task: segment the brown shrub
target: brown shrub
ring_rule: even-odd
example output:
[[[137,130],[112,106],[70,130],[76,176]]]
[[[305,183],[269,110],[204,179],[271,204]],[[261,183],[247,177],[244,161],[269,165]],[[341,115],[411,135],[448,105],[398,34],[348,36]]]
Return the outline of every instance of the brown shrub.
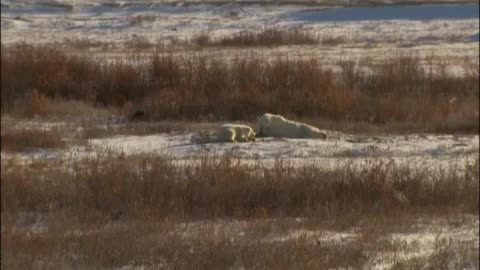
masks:
[[[147,59],[134,56],[119,61],[109,61],[66,55],[61,51],[50,48],[35,48],[24,45],[2,51],[2,112],[12,112],[17,100],[22,100],[30,89],[36,89],[39,96],[44,96],[50,99],[73,99],[100,105],[123,106],[128,103],[144,106],[151,120],[168,119],[251,120],[266,112],[277,113],[296,118],[321,118],[326,120],[367,122],[382,125],[394,122],[410,122],[431,125],[435,123],[462,123],[467,130],[478,131],[478,107],[474,100],[478,100],[479,93],[478,66],[465,60],[466,75],[461,78],[447,73],[433,74],[422,68],[419,58],[408,55],[398,55],[380,63],[360,62],[339,62],[342,72],[335,72],[324,66],[319,58],[277,57],[268,61],[256,56],[249,56],[227,59],[210,58],[198,55],[178,56],[171,54],[157,55]]]
[[[442,229],[464,233],[462,226],[478,228],[479,192],[479,161],[466,165],[463,172],[399,166],[376,161],[362,168],[344,164],[328,171],[312,165],[296,168],[280,160],[271,167],[256,165],[243,165],[227,157],[205,157],[197,163],[179,165],[160,157],[121,157],[103,156],[97,159],[77,161],[70,165],[41,160],[23,167],[2,160],[1,195],[2,225],[1,244],[2,267],[13,269],[34,268],[38,266],[50,268],[96,268],[133,267],[223,269],[235,267],[254,269],[320,269],[361,267],[370,269],[372,264],[391,259],[384,254],[411,254],[424,246],[389,240],[389,233],[406,234],[405,227],[416,235],[435,231],[429,224],[447,223]],[[459,245],[439,245],[432,256],[422,259],[416,256],[394,261],[396,269],[433,265],[437,267],[474,265],[478,258],[473,239],[469,241],[459,240]],[[321,237],[323,229],[335,234],[345,232],[359,236],[351,238]]]
[[[223,37],[217,40],[211,40],[208,35],[203,35],[204,42],[201,44],[204,46],[231,46],[235,47],[242,46],[268,46],[295,45],[302,45],[317,44],[318,40],[309,33],[301,29],[285,30],[274,28],[269,28],[256,32],[251,32],[247,31],[238,33],[231,36]]]
[[[131,26],[142,26],[146,23],[150,23],[155,21],[160,17],[153,15],[129,15],[128,17],[127,15],[127,20]]]
[[[78,50],[102,49],[112,48],[116,46],[114,43],[102,41],[90,38],[84,38],[81,37],[77,38],[67,38],[62,41],[60,45],[64,45],[68,47],[66,48],[70,48]]]
[[[34,89],[28,93],[26,98],[27,100],[27,106],[25,109],[25,114],[31,117],[32,116],[39,115],[43,115],[47,112],[48,106],[48,100],[44,95],[39,93],[36,89]]]
[[[43,173],[20,173],[16,170],[9,170],[7,163],[2,176],[2,211],[40,211],[67,208],[82,212],[99,211],[110,216],[124,215],[131,216],[142,216],[146,211],[160,217],[208,218],[217,217],[258,217],[259,213],[266,217],[301,216],[329,217],[347,215],[351,213],[393,215],[400,213],[413,213],[429,211],[440,213],[452,210],[471,213],[478,211],[479,196],[478,189],[479,185],[478,158],[474,164],[467,164],[465,174],[458,174],[454,171],[422,169],[415,169],[408,166],[399,166],[377,161],[364,168],[348,165],[338,166],[332,170],[325,170],[311,165],[296,169],[280,160],[271,169],[257,165],[243,165],[227,156],[216,159],[205,157],[197,162],[179,166],[163,158],[135,157],[107,157],[79,162],[71,172],[55,169]]]
[[[322,36],[320,40],[320,42],[322,45],[331,46],[337,46],[343,44],[348,43],[347,37],[343,36]]]
[[[90,59],[72,56],[67,56],[61,51],[57,49],[48,47],[33,47],[25,44],[21,44],[17,46],[2,50],[1,67],[2,74],[1,87],[2,112],[13,111],[17,102],[24,100],[27,95],[32,89],[36,90],[38,95],[44,96],[48,98],[54,98],[61,97],[67,99],[79,99],[87,101],[94,101],[95,95],[95,88],[98,78],[98,70],[99,66]]]
[[[208,33],[200,33],[192,38],[192,41],[195,45],[200,47],[211,46],[211,39]]]
[[[345,244],[331,244],[320,247],[306,235],[284,241],[265,241],[239,237],[220,221],[209,221],[198,229],[189,230],[181,223],[164,222],[160,223],[134,222],[120,225],[90,224],[81,226],[71,225],[74,230],[55,225],[70,218],[61,217],[60,220],[51,221],[51,226],[56,228],[45,233],[35,234],[20,233],[10,226],[2,232],[2,246],[7,248],[2,248],[2,266],[11,269],[34,268],[37,264],[51,268],[96,268],[132,267],[139,265],[155,268],[194,269],[228,269],[241,266],[250,269],[308,269],[343,268],[363,265],[367,258],[363,242],[355,241]],[[267,224],[269,230],[275,230],[275,225]],[[193,221],[188,227],[197,227]],[[255,221],[253,227],[261,227],[262,223],[255,225]],[[268,235],[260,235],[265,238],[268,240]]]
[[[125,45],[127,49],[139,50],[143,50],[150,49],[154,47],[154,45],[147,37],[143,36],[136,36],[136,35],[132,37],[132,38],[125,42]]]
[[[1,135],[1,145],[2,151],[6,151],[19,152],[31,150],[33,148],[62,148],[66,146],[65,142],[62,139],[61,133],[54,131],[28,130],[12,130],[14,131],[7,132]]]

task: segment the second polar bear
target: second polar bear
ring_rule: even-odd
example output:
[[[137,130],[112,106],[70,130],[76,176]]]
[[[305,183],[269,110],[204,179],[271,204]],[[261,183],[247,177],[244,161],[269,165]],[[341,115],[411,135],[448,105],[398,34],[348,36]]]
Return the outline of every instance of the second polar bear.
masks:
[[[258,118],[258,122],[259,130],[258,135],[265,137],[272,137],[295,138],[315,138],[326,139],[327,136],[326,133],[321,131],[317,128],[313,126],[307,124],[289,120],[280,115],[266,113]]]
[[[254,131],[251,127],[247,125],[235,124],[223,124],[217,131],[217,140],[223,142],[233,142],[237,141],[240,142],[244,142],[255,141],[255,137],[256,135]]]

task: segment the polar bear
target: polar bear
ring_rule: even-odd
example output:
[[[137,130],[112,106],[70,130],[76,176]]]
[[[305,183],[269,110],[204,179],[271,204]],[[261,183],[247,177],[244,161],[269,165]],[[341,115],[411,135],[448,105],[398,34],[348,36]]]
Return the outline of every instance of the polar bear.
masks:
[[[254,131],[251,127],[247,125],[233,124],[223,124],[217,131],[217,140],[223,142],[233,142],[237,141],[240,142],[244,142],[255,141],[255,137],[256,135]]]
[[[258,124],[259,128],[258,135],[265,137],[272,137],[295,138],[315,138],[326,139],[327,136],[326,133],[321,131],[317,128],[313,126],[295,121],[289,120],[280,115],[276,115],[267,113],[258,118]]]

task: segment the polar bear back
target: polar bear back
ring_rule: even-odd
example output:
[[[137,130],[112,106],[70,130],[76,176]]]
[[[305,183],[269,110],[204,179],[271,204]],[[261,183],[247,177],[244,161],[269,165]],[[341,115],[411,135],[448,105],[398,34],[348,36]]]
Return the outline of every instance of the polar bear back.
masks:
[[[236,133],[234,129],[233,128],[225,127],[222,126],[222,127],[218,129],[216,134],[217,140],[217,141],[222,142],[234,142],[236,139]]]
[[[326,134],[315,127],[307,124],[289,120],[280,115],[276,115],[267,113],[258,118],[259,132],[262,136],[272,137],[295,138],[326,138]]]

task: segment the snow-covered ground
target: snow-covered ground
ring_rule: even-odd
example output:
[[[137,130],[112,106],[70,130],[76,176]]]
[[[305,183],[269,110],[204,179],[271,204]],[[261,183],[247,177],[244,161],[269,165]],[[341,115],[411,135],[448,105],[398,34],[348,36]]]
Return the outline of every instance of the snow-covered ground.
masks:
[[[122,151],[128,154],[149,153],[165,153],[181,159],[197,156],[204,151],[220,153],[232,152],[246,158],[308,158],[361,157],[399,157],[430,156],[434,157],[476,154],[479,148],[478,136],[432,135],[413,135],[395,136],[391,135],[381,136],[364,136],[346,135],[333,133],[327,140],[315,139],[257,138],[256,142],[246,143],[199,143],[195,142],[195,134],[170,135],[166,134],[143,136],[118,136],[102,139],[94,139],[90,141],[93,145],[107,148],[117,151]]]
[[[34,42],[61,42],[67,39],[88,39],[105,42],[119,43],[140,37],[153,42],[167,43],[173,40],[187,40],[200,33],[207,33],[212,37],[220,37],[246,30],[257,30],[267,27],[291,29],[300,28],[310,32],[322,39],[340,39],[342,44],[360,44],[387,43],[405,46],[421,44],[434,44],[456,42],[478,42],[478,4],[372,7],[337,8],[327,6],[313,7],[297,5],[243,5],[228,3],[221,4],[167,5],[152,1],[139,2],[61,1],[56,2],[40,1],[19,1],[7,0],[2,2],[1,17],[2,44],[21,41]]]
[[[206,153],[222,155],[228,153],[246,162],[261,162],[267,165],[272,164],[276,158],[290,162],[294,165],[300,165],[311,163],[324,167],[331,167],[344,163],[352,163],[365,164],[369,160],[375,158],[422,167],[436,167],[463,166],[466,160],[472,160],[479,155],[479,136],[427,135],[384,136],[359,136],[331,133],[327,140],[307,139],[258,138],[256,142],[248,143],[195,143],[195,134],[173,135],[162,134],[146,136],[118,136],[111,138],[90,140],[90,143],[95,147],[128,154],[163,154],[178,160],[188,160],[197,158]]]
[[[377,136],[357,135],[350,135],[326,131],[329,136],[326,140],[312,139],[257,138],[257,142],[245,143],[224,143],[212,142],[206,143],[198,142],[197,133],[177,134],[169,134],[165,133],[142,136],[134,136],[118,135],[110,137],[89,140],[87,145],[79,146],[73,146],[64,150],[33,150],[27,153],[14,153],[2,152],[2,162],[13,159],[26,162],[42,159],[75,161],[81,158],[95,156],[99,153],[104,153],[133,155],[137,154],[158,155],[175,160],[180,163],[194,161],[206,155],[217,156],[228,154],[246,164],[260,163],[264,166],[271,166],[278,158],[294,166],[300,166],[310,164],[328,169],[336,166],[348,164],[361,167],[366,166],[374,159],[421,168],[448,168],[463,171],[466,162],[474,162],[479,156],[479,135],[381,135]]]
[[[314,1],[292,0],[289,5],[277,5],[271,1],[235,1],[213,0],[206,2],[167,0],[118,1],[109,0],[1,0],[1,44],[20,42],[44,43],[87,40],[121,45],[136,39],[165,44],[188,40],[203,32],[216,39],[243,31],[256,31],[269,27],[284,29],[302,29],[312,34],[322,41],[319,45],[289,46],[266,48],[211,48],[193,52],[225,58],[253,54],[266,56],[289,55],[305,57],[316,56],[329,63],[347,59],[365,59],[376,60],[392,56],[392,52],[414,54],[426,59],[431,55],[439,55],[449,59],[448,68],[455,71],[464,57],[478,60],[479,32],[478,4],[416,7],[412,10],[404,6],[392,7],[334,8],[338,6],[366,3],[396,3],[398,0],[318,0]],[[206,154],[230,154],[236,159],[248,164],[259,163],[268,166],[281,159],[295,166],[312,164],[326,169],[347,164],[361,168],[372,163],[372,159],[419,168],[451,169],[462,173],[466,162],[473,162],[479,158],[479,135],[444,135],[422,134],[390,135],[358,135],[327,131],[327,140],[263,138],[251,143],[202,143],[197,133],[160,133],[141,136],[121,135],[93,139],[58,150],[36,149],[22,153],[1,152],[2,170],[7,162],[27,163],[37,160],[58,160],[60,165],[104,153],[133,155],[137,154],[158,155],[173,159],[180,163],[194,161]],[[441,239],[451,239],[452,249],[478,251],[478,214],[472,220],[459,222],[457,226],[443,224],[411,225],[412,230],[385,235],[385,239],[398,246],[399,251],[382,250],[368,265],[373,269],[388,269],[397,261],[429,256],[437,251]],[[285,232],[275,232],[277,220],[272,220],[268,235],[260,237],[253,233],[254,240],[269,243],[285,242],[304,237],[319,244],[348,244],[362,236],[363,231],[349,230],[328,230],[299,225]],[[243,227],[251,221],[239,220],[227,220],[225,225],[218,219],[212,221],[186,222],[175,227],[187,236],[195,230],[199,234],[209,230],[196,230],[202,226],[219,226],[217,231],[226,231],[240,239],[249,238],[249,231]],[[53,123],[42,123],[34,121],[18,123],[19,128],[52,130],[58,129],[81,133],[81,129],[73,129],[63,122]],[[27,235],[48,231],[49,223],[34,222]],[[123,56],[123,51],[108,50],[101,53],[107,57]],[[106,228],[103,232],[111,233],[112,228]],[[314,3],[318,6],[308,6],[305,2]],[[478,265],[471,265],[471,269],[478,269]],[[72,233],[77,233],[73,225]]]

